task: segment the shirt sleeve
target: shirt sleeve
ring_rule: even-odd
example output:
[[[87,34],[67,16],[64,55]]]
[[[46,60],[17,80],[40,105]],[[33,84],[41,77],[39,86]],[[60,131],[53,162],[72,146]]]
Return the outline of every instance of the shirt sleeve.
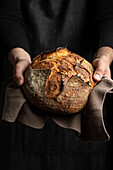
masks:
[[[21,0],[0,0],[0,42],[7,52],[8,52],[13,48],[19,47],[24,49],[25,50],[29,53],[30,53],[30,48],[29,43],[25,30],[25,25],[24,20],[22,16],[21,5]]]
[[[94,35],[96,41],[95,48],[96,49],[103,46],[108,46],[112,48],[113,48],[113,0],[94,0],[93,3],[93,29],[94,27],[93,31]]]

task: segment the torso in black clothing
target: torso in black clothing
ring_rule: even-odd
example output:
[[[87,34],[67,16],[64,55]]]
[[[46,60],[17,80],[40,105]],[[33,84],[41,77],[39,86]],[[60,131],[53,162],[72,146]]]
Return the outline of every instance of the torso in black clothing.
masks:
[[[46,50],[52,49],[56,48],[60,46],[67,46],[70,50],[75,52],[90,61],[92,60],[92,53],[98,48],[102,46],[108,46],[113,47],[113,1],[111,0],[50,0],[9,0],[11,1],[5,0],[0,0],[0,21],[1,25],[0,30],[0,40],[7,52],[9,52],[12,48],[16,47],[20,47],[25,49],[26,51],[31,52],[31,57],[35,57],[38,54]]]
[[[27,38],[28,38],[30,45],[31,53],[31,57],[34,57],[38,54],[44,51],[66,45],[71,50],[79,54],[89,60],[91,60],[92,55],[92,51],[94,39],[94,31],[92,35],[93,24],[92,15],[92,7],[91,0],[15,0],[1,0],[2,3],[5,10],[2,13],[0,8],[0,24],[1,22],[0,31],[0,37],[4,40],[6,49],[8,50],[18,46],[24,48],[29,51],[28,47]],[[27,170],[25,169],[33,170],[37,169],[42,170],[53,170],[76,170],[92,170],[97,169],[101,170],[111,169],[107,166],[110,166],[110,160],[109,143],[82,143],[75,141],[74,132],[60,127],[50,120],[46,122],[46,123],[43,129],[37,130],[26,126],[16,121],[14,124],[12,124],[5,122],[0,122],[0,126],[2,125],[2,128],[0,127],[0,156],[1,156],[0,160],[2,163],[4,170]],[[6,80],[8,76],[3,76],[1,86],[2,92],[6,85],[7,81]],[[24,33],[24,29],[23,18],[26,24]],[[103,2],[107,0],[99,0]],[[105,44],[106,44],[105,38],[104,40]],[[21,9],[22,11],[22,17],[21,14]],[[7,71],[9,75],[7,66]]]
[[[90,56],[92,41],[93,37],[91,36],[92,32],[92,20],[91,5],[89,0],[78,0],[80,1],[72,0],[49,0],[45,1],[41,0],[26,0],[22,1],[23,16],[26,22],[26,27],[31,46],[32,50],[34,56],[45,50],[54,49],[60,46],[67,46],[71,50],[85,57],[90,59],[91,55]]]

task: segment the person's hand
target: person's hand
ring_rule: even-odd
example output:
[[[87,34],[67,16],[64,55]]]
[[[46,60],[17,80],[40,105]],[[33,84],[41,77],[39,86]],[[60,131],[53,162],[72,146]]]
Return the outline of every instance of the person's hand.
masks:
[[[92,64],[95,68],[95,70],[93,76],[93,77],[95,81],[99,81],[101,80],[103,76],[107,76],[107,77],[111,78],[111,75],[110,66],[113,60],[113,49],[109,47],[105,46],[104,47],[100,47],[96,52],[96,54],[95,52],[93,59],[94,57]]]
[[[13,66],[13,77],[17,84],[17,86],[19,86],[23,85],[24,81],[24,77],[23,74],[27,67],[31,62],[31,58],[30,56],[24,49],[20,48],[15,48],[11,50],[8,54],[8,58],[10,62]]]

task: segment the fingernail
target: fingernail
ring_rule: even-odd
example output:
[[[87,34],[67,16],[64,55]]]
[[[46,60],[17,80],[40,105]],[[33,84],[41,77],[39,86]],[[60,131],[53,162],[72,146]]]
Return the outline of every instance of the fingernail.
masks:
[[[94,76],[97,80],[101,80],[99,79],[101,78],[99,74],[95,73],[97,74],[94,74]]]
[[[20,77],[17,81],[17,83],[20,83],[21,79]]]
[[[17,85],[20,85],[21,79],[20,77],[16,82],[17,82]]]

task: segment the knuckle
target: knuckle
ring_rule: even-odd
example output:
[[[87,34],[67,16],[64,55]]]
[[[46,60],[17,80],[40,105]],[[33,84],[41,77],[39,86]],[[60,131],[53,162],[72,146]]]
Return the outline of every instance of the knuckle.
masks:
[[[103,74],[105,71],[103,67],[97,67],[95,71],[96,73]]]
[[[104,73],[104,68],[101,67],[96,70],[102,74]]]
[[[21,63],[18,62],[15,66],[17,70],[18,69],[22,67]]]
[[[16,80],[20,79],[20,76],[18,74],[14,74],[13,78],[14,76],[14,80]]]
[[[20,62],[15,65],[15,69],[20,72],[24,72],[24,70],[25,70],[27,66],[24,64],[26,63]]]

